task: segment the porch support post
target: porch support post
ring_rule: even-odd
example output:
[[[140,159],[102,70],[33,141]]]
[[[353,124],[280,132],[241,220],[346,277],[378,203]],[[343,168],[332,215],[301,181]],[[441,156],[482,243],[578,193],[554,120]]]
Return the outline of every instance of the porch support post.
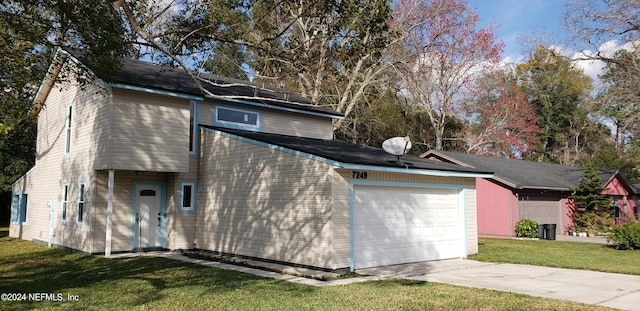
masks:
[[[112,218],[113,208],[114,186],[114,175],[115,171],[113,169],[109,170],[108,185],[108,200],[107,213],[106,232],[105,253],[105,257],[111,257],[111,250],[112,228]]]

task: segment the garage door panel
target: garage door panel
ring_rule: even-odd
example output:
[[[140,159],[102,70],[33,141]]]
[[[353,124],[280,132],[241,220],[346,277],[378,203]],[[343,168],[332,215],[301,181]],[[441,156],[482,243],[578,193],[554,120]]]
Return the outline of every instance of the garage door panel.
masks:
[[[532,195],[524,195],[520,197],[519,206],[519,214],[520,219],[528,218],[536,221],[540,224],[555,224],[559,227],[562,227],[563,223],[562,219],[563,219],[560,200],[561,200],[561,196],[554,196],[550,195],[546,196],[540,195],[536,196]]]
[[[460,257],[461,247],[458,195],[458,189],[407,188],[393,187],[375,187],[362,186],[355,187],[352,230],[354,237],[353,253],[355,268],[361,268],[382,265]]]

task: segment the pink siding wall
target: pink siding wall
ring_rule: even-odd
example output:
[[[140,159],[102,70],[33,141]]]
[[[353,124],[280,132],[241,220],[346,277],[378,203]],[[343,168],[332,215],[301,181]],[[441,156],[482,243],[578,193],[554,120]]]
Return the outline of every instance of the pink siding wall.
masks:
[[[615,177],[606,185],[604,193],[610,195],[618,197],[620,201],[620,218],[615,221],[616,225],[630,219],[634,216],[633,213],[634,200],[638,199],[628,192],[629,191],[619,179]],[[566,226],[565,231],[574,224],[571,219],[571,209],[570,200],[566,198],[562,198],[563,205],[563,213]]]
[[[515,224],[517,216],[517,199],[510,190],[485,179],[481,178],[476,178],[477,196],[478,222],[478,235],[483,236],[514,236]]]
[[[572,206],[570,203],[571,202],[568,198],[564,197],[561,200],[563,215],[563,222],[565,226],[564,228],[557,228],[556,234],[559,235],[566,235],[568,231],[573,225],[572,217],[571,217],[573,213]]]
[[[618,197],[620,205],[620,217],[616,221],[616,223],[620,223],[630,219],[633,212],[633,195],[630,195],[629,191],[625,188],[623,183],[616,177],[609,182],[605,187],[604,193],[614,196]]]

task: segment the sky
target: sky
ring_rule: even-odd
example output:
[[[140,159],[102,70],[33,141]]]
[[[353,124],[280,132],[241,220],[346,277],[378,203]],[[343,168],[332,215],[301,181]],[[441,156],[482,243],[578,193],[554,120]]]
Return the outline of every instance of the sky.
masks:
[[[563,27],[562,19],[565,9],[563,0],[466,0],[470,5],[475,8],[480,18],[480,26],[484,28],[488,25],[493,24],[497,26],[495,33],[505,44],[502,60],[509,62],[522,62],[529,52],[526,45],[521,44],[524,37],[542,33],[551,35],[552,44],[561,45],[566,33]]]

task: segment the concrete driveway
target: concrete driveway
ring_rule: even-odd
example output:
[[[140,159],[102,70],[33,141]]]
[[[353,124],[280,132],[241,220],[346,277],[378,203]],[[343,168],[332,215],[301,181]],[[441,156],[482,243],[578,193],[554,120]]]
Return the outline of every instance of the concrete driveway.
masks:
[[[559,299],[604,306],[627,310],[640,310],[640,276],[589,271],[511,264],[486,263],[477,261],[460,259],[447,260],[388,266],[356,270],[357,273],[383,278],[400,278],[445,283],[463,286],[482,288],[519,293],[535,296]]]

